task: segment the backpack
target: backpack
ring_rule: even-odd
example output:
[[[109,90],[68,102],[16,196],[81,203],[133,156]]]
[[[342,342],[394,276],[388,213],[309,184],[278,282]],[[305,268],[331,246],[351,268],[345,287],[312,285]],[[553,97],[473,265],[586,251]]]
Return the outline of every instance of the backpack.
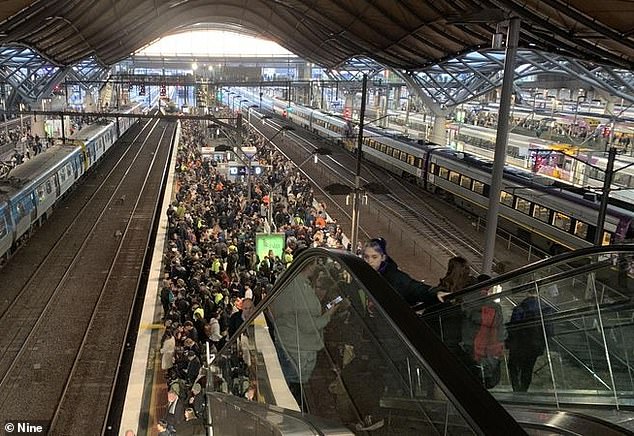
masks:
[[[543,354],[545,347],[544,333],[543,333],[539,309],[540,305],[536,297],[531,296],[526,298],[518,305],[513,309],[508,331],[509,335],[508,342],[509,348],[521,348],[532,353],[539,355]],[[545,317],[554,311],[549,307],[543,305],[542,310]],[[552,325],[546,322],[546,333],[549,337],[553,333]]]
[[[474,338],[473,351],[473,358],[479,370],[479,376],[485,388],[489,389],[495,386],[499,383],[501,376],[501,360],[504,350],[504,342],[500,339],[501,335],[502,321],[495,306],[489,305],[484,305],[480,308],[481,314],[481,319],[480,326]]]

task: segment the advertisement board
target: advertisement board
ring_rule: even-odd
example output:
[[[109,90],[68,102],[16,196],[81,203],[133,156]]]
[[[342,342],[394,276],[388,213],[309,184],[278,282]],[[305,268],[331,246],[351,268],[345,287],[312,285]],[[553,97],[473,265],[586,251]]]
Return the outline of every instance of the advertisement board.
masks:
[[[270,234],[264,233],[256,233],[256,252],[261,262],[261,260],[268,256],[269,250],[273,250],[273,253],[277,256],[281,257],[283,253],[285,246],[285,241],[286,235],[283,233],[274,233]]]

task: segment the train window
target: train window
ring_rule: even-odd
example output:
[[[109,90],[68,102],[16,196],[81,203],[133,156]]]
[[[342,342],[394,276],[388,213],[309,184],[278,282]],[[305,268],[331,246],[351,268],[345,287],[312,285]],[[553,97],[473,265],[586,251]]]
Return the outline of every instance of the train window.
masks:
[[[603,237],[601,245],[610,245],[611,239],[611,233],[607,232],[603,232]]]
[[[407,161],[408,165],[414,166],[415,164],[415,157],[411,155],[408,155],[407,157]]]
[[[449,172],[446,168],[442,167],[439,167],[439,171],[438,174],[441,178],[448,179],[449,177]]]
[[[585,240],[587,238],[589,226],[585,223],[581,221],[576,221],[574,233],[577,236]]]
[[[45,198],[45,189],[43,185],[40,185],[37,189],[37,195],[40,202],[42,202]]]
[[[452,171],[450,171],[449,174],[449,180],[453,183],[457,184],[459,183],[460,175],[459,173]]]
[[[17,216],[18,214],[18,219],[22,219],[23,217],[27,215],[27,211],[23,203],[22,202],[18,202],[16,206]]]
[[[533,211],[533,217],[536,218],[541,221],[546,222],[550,222],[550,211],[551,210],[546,207],[535,204]]]
[[[51,194],[52,192],[52,187],[51,180],[48,180],[46,183],[46,192],[47,194]]]
[[[416,158],[416,167],[419,167],[417,168],[421,169],[423,168],[423,164],[424,160],[421,158]]]
[[[522,198],[518,197],[515,209],[526,214],[530,213],[531,202]]]
[[[8,232],[7,231],[6,221],[4,217],[0,217],[0,238],[2,238],[6,236]]]
[[[401,152],[400,156],[400,160],[406,162],[408,162],[408,157],[409,155],[405,152]]]
[[[387,146],[385,144],[381,144],[380,149],[381,152],[386,153]]]
[[[471,178],[468,177],[463,175],[460,180],[460,186],[467,189],[471,189]]]
[[[437,166],[435,163],[431,163],[430,166],[429,172],[432,174],[437,174],[436,170],[437,170],[438,167]],[[422,162],[422,159],[421,160]]]
[[[571,218],[564,214],[557,212],[554,215],[553,221],[553,225],[558,228],[568,232],[570,231],[572,222]]]
[[[59,174],[61,182],[64,182],[66,178],[65,172],[63,170],[59,172]]]
[[[385,154],[390,155],[392,154],[392,148],[390,147],[386,147],[385,150],[383,150]]]
[[[507,192],[503,191],[501,191],[500,196],[500,203],[507,206],[512,207],[513,207],[513,195]]]
[[[481,195],[484,195],[484,189],[485,185],[482,182],[475,180],[473,182],[473,191]]]

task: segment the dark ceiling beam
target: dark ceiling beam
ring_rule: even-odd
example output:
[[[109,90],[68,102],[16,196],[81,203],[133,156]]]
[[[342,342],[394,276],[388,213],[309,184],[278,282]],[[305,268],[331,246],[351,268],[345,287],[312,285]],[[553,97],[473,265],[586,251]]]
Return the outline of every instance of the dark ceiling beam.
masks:
[[[434,41],[424,40],[421,36],[417,35],[417,32],[422,29],[430,26],[430,23],[425,23],[415,29],[404,29],[406,32],[404,36],[395,41],[390,41],[390,43],[382,48],[382,52],[387,52],[391,47],[400,46],[401,42],[408,38],[412,38],[420,43],[434,48],[439,52],[443,53],[447,51],[447,47],[443,47]],[[389,19],[392,24],[396,26],[400,25],[392,13],[386,9],[378,5],[374,5],[375,9],[381,13],[385,18]],[[399,48],[411,53],[414,58],[420,57],[420,54],[406,46]],[[464,45],[464,41],[460,41],[460,45]]]
[[[354,46],[349,48],[347,58],[358,56],[371,56],[379,60],[388,61],[390,57],[392,62],[398,62],[399,64],[403,62],[403,57],[396,55],[390,55],[382,52],[381,47],[372,42],[365,41],[355,33],[350,30],[350,26],[354,23],[355,19],[350,23],[344,23],[332,17],[325,18],[329,22],[320,25],[333,30],[331,37],[339,44],[339,39],[345,39]],[[354,12],[348,7],[346,7],[347,3],[333,0],[329,0],[330,5],[338,10],[342,10],[347,13],[354,16]],[[361,23],[370,34],[376,34],[376,30],[365,23]],[[337,30],[333,29],[333,23]],[[349,33],[352,37],[348,37]]]
[[[564,2],[560,0],[541,0],[556,10],[565,10],[567,16],[589,28],[599,33],[609,39],[617,41],[631,48],[634,48],[634,41],[629,40],[623,33],[617,32],[604,25],[595,19],[590,18],[573,7],[575,6],[568,1]]]
[[[48,15],[44,17],[45,29],[54,34],[44,39],[37,38],[37,34],[30,38],[25,38],[28,43],[49,54],[60,63],[67,65],[77,60],[90,55],[99,56],[86,36],[90,23],[86,24],[87,15],[99,12],[95,8],[95,4],[102,4],[97,0],[82,1],[75,5],[71,2],[60,9],[50,10]],[[67,32],[60,31],[61,28]]]
[[[512,0],[494,0],[495,4],[502,8],[515,11],[522,21],[530,22],[533,26],[538,25],[557,36],[556,44],[566,47],[570,47],[570,53],[576,53],[576,57],[583,57],[583,54],[589,55],[591,53],[595,53],[595,60],[605,63],[606,61],[618,64],[622,64],[623,60],[620,56],[615,56],[609,51],[602,48],[597,44],[591,44],[580,38],[573,40],[568,39],[570,36],[568,31],[560,27],[551,20],[547,19],[527,8],[521,7]]]
[[[302,13],[302,11],[293,9],[293,14],[297,14],[296,19],[302,22],[309,32],[319,29],[324,36],[319,47],[320,51],[326,54],[332,50],[336,50],[343,54],[339,58],[326,61],[327,57],[323,56],[321,61],[315,62],[333,69],[350,58],[355,56],[372,54],[376,55],[376,51],[367,45],[363,44],[356,35],[346,32],[346,27],[325,15],[315,17],[307,13]],[[302,53],[302,57],[305,57],[302,51],[296,51],[296,53]],[[333,42],[333,44],[325,45],[326,42]],[[310,25],[303,22],[310,21]],[[339,9],[339,4],[334,5]]]

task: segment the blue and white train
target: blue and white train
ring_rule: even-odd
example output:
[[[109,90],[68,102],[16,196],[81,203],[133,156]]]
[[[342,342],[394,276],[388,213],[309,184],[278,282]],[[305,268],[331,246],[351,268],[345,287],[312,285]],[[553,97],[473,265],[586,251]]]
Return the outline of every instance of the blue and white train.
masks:
[[[529,171],[510,167],[506,167],[500,201],[500,215],[499,226],[528,243],[554,254],[568,250],[592,246],[596,236],[599,211],[598,195],[566,183],[535,175]],[[378,128],[367,128],[364,135],[364,158],[400,176],[414,181],[427,189],[440,195],[477,216],[484,218],[487,210],[492,168],[492,161],[470,154],[431,144],[423,144],[404,137],[391,136]],[[350,122],[332,114],[294,104],[289,108],[287,102],[264,97],[261,104],[262,110],[272,111],[316,134],[355,152],[357,144],[355,128]],[[634,238],[634,205],[611,198],[601,238],[602,244],[617,243]],[[241,96],[260,106],[260,96],[242,89],[237,89]]]
[[[0,179],[0,260],[5,260],[17,247],[22,239],[49,217],[55,204],[103,155],[138,119],[136,118],[120,117],[117,121],[109,119],[97,122],[77,132],[71,140],[72,145],[59,145],[53,146],[12,170],[7,177]],[[135,104],[135,106],[127,110],[128,113],[140,113],[141,105]]]

